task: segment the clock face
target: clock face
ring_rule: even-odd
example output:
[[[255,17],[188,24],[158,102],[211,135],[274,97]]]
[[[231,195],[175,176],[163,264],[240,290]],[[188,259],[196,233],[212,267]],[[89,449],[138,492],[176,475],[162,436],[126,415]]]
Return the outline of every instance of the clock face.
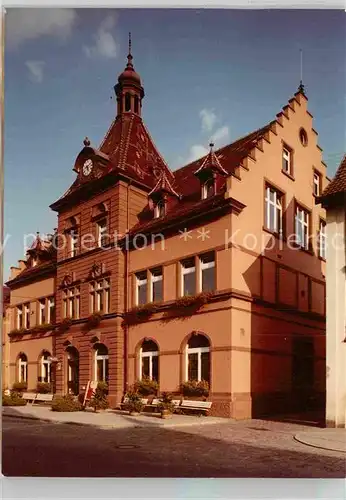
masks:
[[[91,159],[87,159],[83,165],[83,173],[86,177],[87,176],[91,173],[93,164]]]

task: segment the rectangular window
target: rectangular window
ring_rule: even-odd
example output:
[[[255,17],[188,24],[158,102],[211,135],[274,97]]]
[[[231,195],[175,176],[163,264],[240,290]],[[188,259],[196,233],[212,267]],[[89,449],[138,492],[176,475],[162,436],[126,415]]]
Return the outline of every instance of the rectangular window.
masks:
[[[30,304],[28,303],[26,304],[24,304],[24,328],[30,328]]]
[[[292,152],[285,146],[282,151],[282,170],[289,175],[293,176],[292,161]]]
[[[214,179],[210,179],[208,180],[202,184],[202,199],[206,199],[210,197],[214,196],[215,192],[215,184]]]
[[[55,321],[55,298],[53,297],[49,297],[48,300],[48,316],[47,321],[49,324],[53,324]]]
[[[314,171],[313,178],[313,193],[316,197],[320,196],[321,192],[321,175],[316,171]]]
[[[265,199],[265,228],[274,233],[280,235],[282,234],[283,226],[283,212],[282,205],[283,195],[278,191],[270,186],[266,186]]]
[[[72,257],[77,255],[78,251],[78,234],[76,230],[74,230],[70,232],[69,237],[69,257]]]
[[[98,246],[101,247],[107,244],[108,243],[107,232],[107,220],[103,219],[97,222],[97,234]]]
[[[78,319],[80,314],[80,286],[70,288],[63,290],[63,314],[65,318],[68,317],[72,319]]]
[[[181,265],[182,267],[182,296],[189,295],[196,295],[196,275],[195,258],[184,260]]]
[[[163,300],[163,283],[162,268],[156,268],[158,269],[151,270],[151,294],[150,301],[153,302],[158,302]]]
[[[147,303],[147,274],[145,270],[144,272],[138,273],[136,276],[137,283],[136,288],[136,304],[138,305],[142,305]]]
[[[309,217],[310,215],[308,211],[299,206],[296,207],[295,222],[295,232],[296,242],[302,249],[309,250]]]
[[[46,299],[41,299],[39,302],[39,324],[41,325],[45,323],[46,323]]]
[[[22,304],[21,306],[17,306],[17,327],[18,329],[22,329],[24,324],[23,319],[23,313]]]
[[[110,279],[100,279],[102,280],[95,281],[90,284],[90,309],[92,313],[99,312],[106,315],[109,311],[110,299]]]
[[[319,236],[318,240],[319,244],[319,257],[326,259],[326,222],[322,220],[320,220],[319,232]]]
[[[214,291],[216,287],[215,284],[215,256],[214,252],[207,254],[200,257],[201,281],[201,291],[204,292]]]

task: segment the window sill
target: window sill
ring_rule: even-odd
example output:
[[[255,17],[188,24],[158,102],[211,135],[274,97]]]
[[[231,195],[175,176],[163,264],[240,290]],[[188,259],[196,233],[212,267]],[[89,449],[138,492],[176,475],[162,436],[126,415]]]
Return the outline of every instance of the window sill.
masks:
[[[282,233],[281,235],[278,233],[269,229],[264,226],[262,226],[262,230],[273,236],[280,241],[286,241],[286,239],[284,235]]]
[[[293,181],[295,181],[295,179],[293,175],[287,172],[282,169],[282,173]]]
[[[319,255],[318,254],[318,259],[322,261],[322,262],[326,262],[326,258]]]
[[[298,245],[294,245],[295,249],[299,250],[312,256],[314,255],[314,251],[311,249],[307,249],[297,244]]]

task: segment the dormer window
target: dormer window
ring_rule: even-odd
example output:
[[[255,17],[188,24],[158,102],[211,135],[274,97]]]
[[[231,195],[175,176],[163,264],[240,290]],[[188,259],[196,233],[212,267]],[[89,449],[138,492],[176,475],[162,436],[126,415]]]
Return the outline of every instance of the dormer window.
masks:
[[[202,186],[202,200],[206,199],[210,197],[214,196],[215,192],[215,186],[214,179],[209,179],[203,183]]]
[[[160,199],[155,206],[154,211],[154,217],[157,218],[163,217],[165,214],[165,203],[163,199]]]

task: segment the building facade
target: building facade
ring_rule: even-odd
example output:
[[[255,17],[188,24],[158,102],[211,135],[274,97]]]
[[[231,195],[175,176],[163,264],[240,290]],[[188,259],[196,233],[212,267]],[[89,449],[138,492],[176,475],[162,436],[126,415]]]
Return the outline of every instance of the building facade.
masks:
[[[10,317],[9,313],[10,293],[10,289],[4,285],[2,295],[3,304],[2,309],[2,389],[8,388],[10,383],[9,372],[9,339],[8,334],[10,331]]]
[[[6,356],[7,366],[6,388],[11,388],[15,382],[24,383],[30,391],[35,391],[39,382],[51,383],[51,390],[55,391],[54,374],[56,366],[52,363],[55,346],[53,331],[55,323],[55,292],[56,270],[56,253],[53,242],[53,237],[48,241],[42,240],[38,234],[36,239],[27,253],[25,260],[18,261],[18,267],[12,267],[10,279],[7,284],[10,289],[10,303],[7,309],[8,335]]]
[[[116,115],[99,148],[94,148],[87,137],[74,165],[76,180],[51,207],[58,214],[56,275],[55,282],[56,324],[51,349],[57,362],[56,392],[79,394],[90,380],[108,381],[111,406],[118,405],[129,386],[144,376],[157,379],[161,391],[179,392],[180,385],[187,380],[208,382],[213,415],[242,418],[321,407],[324,403],[325,383],[325,210],[314,202],[327,184],[326,169],[302,85],[273,120],[260,129],[216,151],[211,143],[207,156],[173,172],[158,151],[142,119],[143,87],[129,52],[127,65],[115,86],[117,105]]]
[[[334,178],[323,193],[322,197],[318,200],[326,210],[327,232],[328,243],[327,248],[327,266],[326,275],[327,297],[326,362],[327,367],[326,380],[326,425],[330,427],[346,427],[346,291],[345,287],[346,223],[346,157],[344,157]]]

